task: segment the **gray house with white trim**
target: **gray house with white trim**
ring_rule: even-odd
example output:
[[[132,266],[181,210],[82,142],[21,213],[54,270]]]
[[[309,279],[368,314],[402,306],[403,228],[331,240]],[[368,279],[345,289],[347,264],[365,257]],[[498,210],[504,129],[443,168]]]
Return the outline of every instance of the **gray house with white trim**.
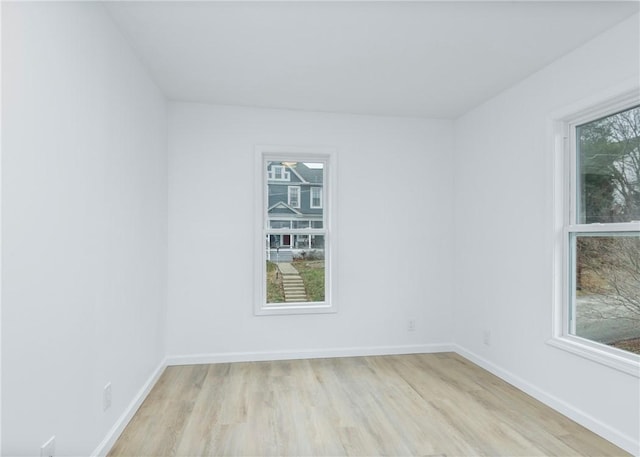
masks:
[[[269,242],[271,248],[292,249],[321,249],[325,246],[323,238],[309,234],[300,234],[286,233],[287,229],[323,229],[323,202],[324,198],[323,185],[324,168],[300,162],[282,162],[268,162],[267,167],[268,209],[268,230],[274,229],[283,233],[270,234]]]

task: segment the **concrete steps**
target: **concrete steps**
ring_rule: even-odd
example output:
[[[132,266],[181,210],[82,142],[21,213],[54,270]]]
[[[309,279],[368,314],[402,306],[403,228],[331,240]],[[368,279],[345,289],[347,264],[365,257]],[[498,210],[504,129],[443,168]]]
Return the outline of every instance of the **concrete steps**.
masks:
[[[306,302],[308,299],[302,278],[301,277],[291,263],[278,263],[278,268],[282,274],[283,288],[284,290],[285,302]]]

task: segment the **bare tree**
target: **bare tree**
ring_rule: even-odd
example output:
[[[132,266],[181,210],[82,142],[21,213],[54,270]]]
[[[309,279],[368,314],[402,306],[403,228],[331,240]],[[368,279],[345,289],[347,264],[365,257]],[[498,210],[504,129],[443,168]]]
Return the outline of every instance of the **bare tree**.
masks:
[[[640,106],[609,117],[578,127],[580,179],[580,211],[584,223],[602,223],[640,220]]]
[[[579,211],[581,223],[607,223],[640,220],[640,106],[578,127],[580,180]],[[580,236],[577,241],[577,257],[576,262],[578,287],[615,311],[606,311],[614,317],[636,318],[640,320],[640,236],[633,234],[613,234],[593,236]]]
[[[620,236],[614,237],[592,236],[586,236],[578,238],[577,247],[577,262],[582,268],[582,290],[596,297],[602,304],[610,305],[613,311],[608,312],[614,317],[634,318],[640,320],[640,236]]]

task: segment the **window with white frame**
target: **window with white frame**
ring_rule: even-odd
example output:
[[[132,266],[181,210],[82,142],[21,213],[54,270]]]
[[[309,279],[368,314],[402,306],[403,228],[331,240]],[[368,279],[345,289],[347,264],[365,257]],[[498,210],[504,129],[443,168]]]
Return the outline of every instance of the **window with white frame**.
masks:
[[[286,170],[286,166],[282,164],[279,165],[271,164],[268,167],[268,177],[270,180],[283,181],[290,181],[290,173]]]
[[[336,312],[336,306],[332,291],[335,253],[333,249],[335,205],[330,197],[336,191],[332,178],[335,174],[335,157],[331,151],[317,151],[268,147],[256,147],[256,154],[256,211],[259,224],[256,231],[256,314],[287,314]],[[278,183],[285,171],[289,174],[289,184]]]
[[[322,188],[320,187],[311,187],[310,190],[310,208],[317,209],[323,208],[322,207]]]
[[[561,221],[557,226],[561,233],[558,245],[561,251],[556,257],[564,277],[556,300],[562,305],[556,317],[555,344],[579,354],[640,376],[640,131],[640,105],[636,92],[565,118],[561,124],[563,161],[557,165],[561,168],[561,185],[556,186],[563,195],[561,207],[557,214]]]
[[[288,204],[293,208],[300,208],[300,187],[298,186],[289,186],[288,189]]]

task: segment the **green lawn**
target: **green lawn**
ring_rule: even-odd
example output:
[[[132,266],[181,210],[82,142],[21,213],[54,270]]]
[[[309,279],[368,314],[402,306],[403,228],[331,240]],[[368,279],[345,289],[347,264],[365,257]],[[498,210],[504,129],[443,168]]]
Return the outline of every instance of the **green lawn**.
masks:
[[[321,302],[325,300],[325,292],[324,288],[325,278],[325,274],[324,261],[309,261],[299,260],[293,262],[293,265],[298,271],[303,280],[309,301],[316,302]]]
[[[277,275],[278,271],[275,263],[268,261],[266,262],[267,269],[267,303],[280,303],[284,302],[284,294],[282,282],[281,278]]]

